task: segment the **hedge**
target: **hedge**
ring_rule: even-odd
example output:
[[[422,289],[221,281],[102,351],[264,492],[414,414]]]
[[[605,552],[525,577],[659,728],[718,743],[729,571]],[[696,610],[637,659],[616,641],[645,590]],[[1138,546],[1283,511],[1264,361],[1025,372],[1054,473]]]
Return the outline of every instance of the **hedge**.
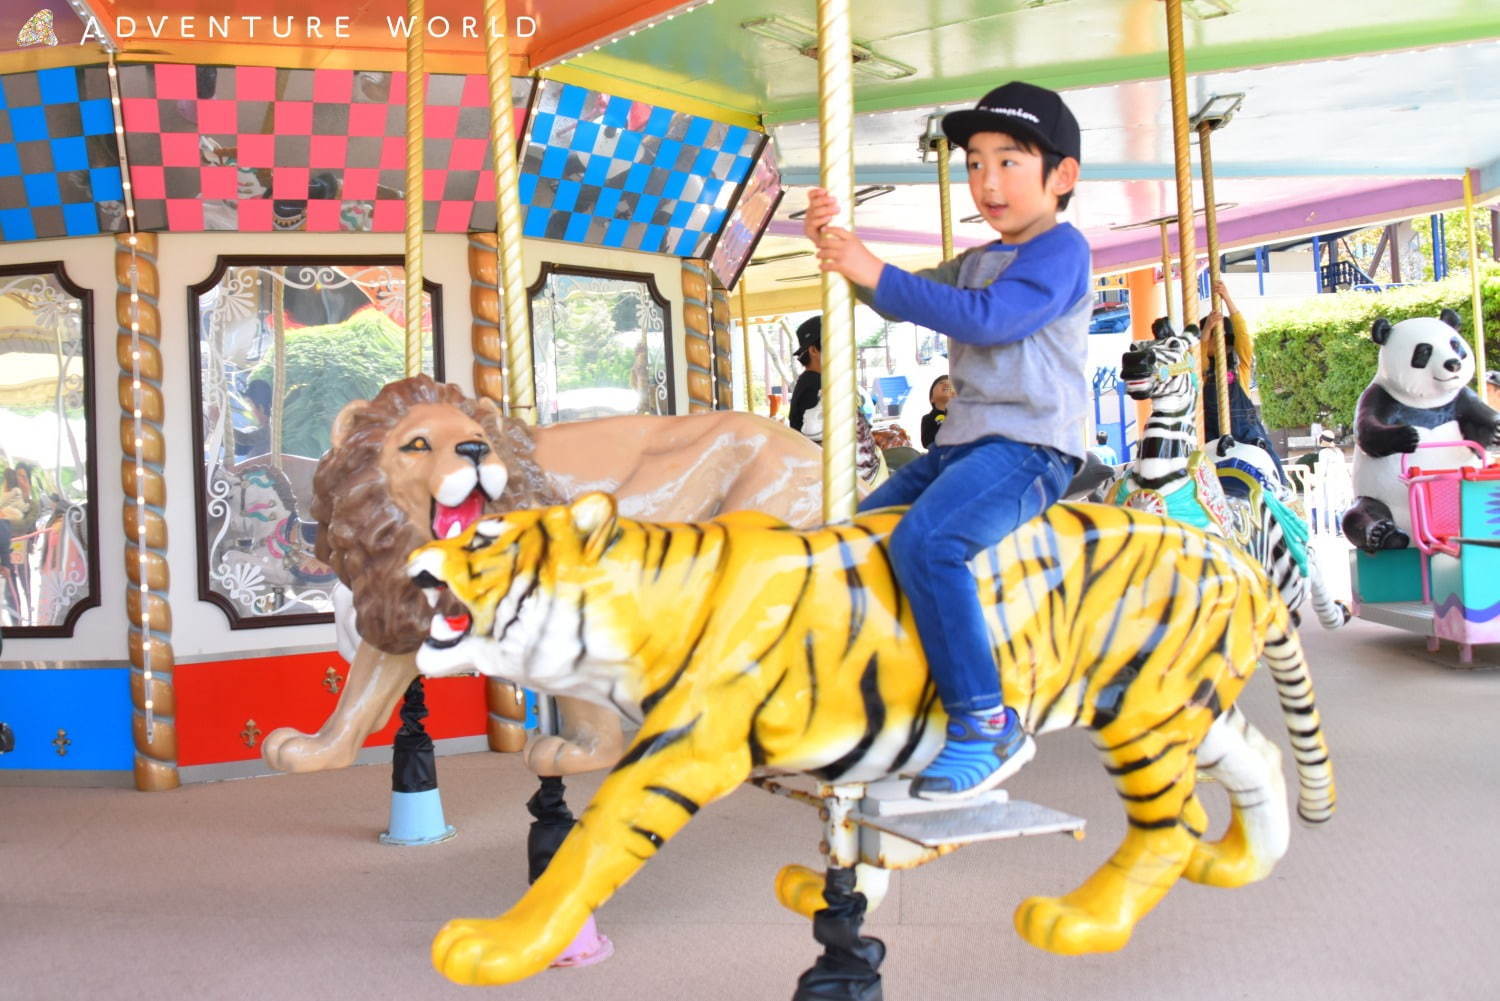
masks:
[[[1471,285],[1467,272],[1437,282],[1373,292],[1349,291],[1315,296],[1293,307],[1270,312],[1255,326],[1257,371],[1265,423],[1272,428],[1302,427],[1315,421],[1347,428],[1352,426],[1357,400],[1376,372],[1378,350],[1368,335],[1375,319],[1382,316],[1393,322],[1416,316],[1436,316],[1445,307],[1454,309],[1462,319],[1461,332],[1472,348],[1473,338]],[[1488,370],[1500,368],[1500,262],[1481,262],[1481,282]]]

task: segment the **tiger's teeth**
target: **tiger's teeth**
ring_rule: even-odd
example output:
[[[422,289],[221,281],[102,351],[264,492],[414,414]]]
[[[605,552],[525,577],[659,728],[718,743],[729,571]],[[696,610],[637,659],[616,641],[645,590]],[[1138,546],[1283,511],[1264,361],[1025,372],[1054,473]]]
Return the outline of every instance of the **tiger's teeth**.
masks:
[[[463,630],[454,629],[449,623],[445,616],[438,614],[432,618],[429,634],[432,638],[440,642],[448,642],[458,638],[464,634]]]
[[[451,524],[445,536],[445,539],[451,539],[461,534],[464,529],[460,522],[456,521]]]

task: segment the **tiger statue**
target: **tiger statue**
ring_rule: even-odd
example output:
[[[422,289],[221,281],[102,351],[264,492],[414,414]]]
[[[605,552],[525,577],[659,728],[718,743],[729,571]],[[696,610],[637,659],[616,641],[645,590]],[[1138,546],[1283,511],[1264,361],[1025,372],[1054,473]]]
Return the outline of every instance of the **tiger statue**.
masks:
[[[1237,489],[1233,496],[1225,491],[1216,463],[1221,451],[1213,446],[1199,451],[1195,427],[1198,382],[1191,350],[1199,341],[1198,327],[1189,324],[1179,335],[1164,317],[1153,323],[1153,341],[1135,342],[1122,358],[1120,377],[1133,400],[1151,400],[1152,413],[1137,448],[1137,458],[1115,478],[1096,489],[1092,499],[1164,514],[1232,538],[1261,564],[1291,611],[1294,624],[1299,622],[1299,609],[1310,596],[1316,617],[1325,629],[1338,629],[1353,617],[1349,608],[1330,594],[1309,544],[1309,528],[1284,501],[1279,492],[1262,488],[1259,482],[1230,474]],[[1226,453],[1237,442],[1221,438]]]
[[[850,523],[799,532],[764,514],[732,513],[704,523],[654,524],[620,519],[611,496],[592,492],[567,505],[484,518],[455,538],[427,544],[413,553],[407,572],[434,604],[446,588],[467,613],[434,617],[417,666],[434,677],[478,668],[528,687],[610,705],[641,728],[539,880],[500,918],[449,921],[431,945],[435,967],[457,983],[498,985],[541,971],[601,905],[703,806],[728,794],[760,768],[803,771],[825,782],[864,782],[922,767],[939,749],[947,718],[925,665],[911,613],[894,580],[885,548],[900,509],[864,513]],[[1059,503],[977,558],[973,566],[1001,670],[1005,698],[1032,732],[1087,726],[1124,803],[1129,829],[1114,856],[1079,888],[1061,898],[1031,898],[1015,913],[1018,932],[1035,946],[1066,954],[1117,949],[1180,875],[1212,885],[1237,886],[1266,876],[1287,847],[1289,829],[1279,753],[1235,708],[1234,699],[1261,657],[1269,661],[1291,735],[1301,783],[1299,814],[1311,823],[1326,820],[1335,805],[1333,779],[1301,647],[1284,605],[1259,568],[1223,539],[1148,513],[1097,505]],[[1230,790],[1232,823],[1221,841],[1201,841],[1208,819],[1194,791],[1195,764]]]

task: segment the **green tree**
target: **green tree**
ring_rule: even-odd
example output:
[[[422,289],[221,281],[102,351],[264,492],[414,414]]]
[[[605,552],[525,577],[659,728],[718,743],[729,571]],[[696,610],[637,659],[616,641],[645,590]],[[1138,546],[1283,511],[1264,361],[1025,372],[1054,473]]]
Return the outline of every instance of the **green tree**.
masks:
[[[1382,316],[1394,323],[1415,316],[1437,316],[1445,306],[1460,315],[1462,336],[1474,344],[1470,277],[1465,271],[1438,282],[1397,288],[1375,293],[1354,291],[1314,296],[1291,307],[1265,315],[1256,327],[1256,358],[1265,421],[1270,428],[1285,428],[1317,422],[1350,426],[1358,398],[1376,372],[1378,350],[1368,336],[1374,320]],[[1485,336],[1486,369],[1500,368],[1500,263],[1481,261],[1481,275]]]
[[[342,323],[288,330],[285,337],[285,394],[280,402],[282,419],[281,450],[286,453],[316,458],[329,448],[332,422],[343,406],[354,399],[370,399],[387,383],[404,376],[404,331],[378,309],[368,307]],[[274,362],[268,358],[250,372],[250,379],[260,379],[275,386]]]

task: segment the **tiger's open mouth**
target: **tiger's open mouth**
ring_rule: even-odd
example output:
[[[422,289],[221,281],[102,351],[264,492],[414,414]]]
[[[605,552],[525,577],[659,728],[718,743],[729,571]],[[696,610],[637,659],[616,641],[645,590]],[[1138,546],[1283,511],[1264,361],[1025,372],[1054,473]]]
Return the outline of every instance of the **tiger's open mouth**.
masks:
[[[472,619],[466,611],[450,616],[438,612],[432,616],[428,635],[424,641],[425,645],[440,649],[451,648],[461,642],[471,629]],[[418,565],[412,568],[411,579],[413,584],[420,588],[430,607],[436,608],[443,592],[447,590],[447,585],[429,570]]]
[[[431,503],[431,523],[432,531],[434,539],[446,539],[455,537],[463,532],[483,514],[487,496],[480,485],[476,485],[463,501],[456,506],[448,506],[443,504],[434,497]]]

